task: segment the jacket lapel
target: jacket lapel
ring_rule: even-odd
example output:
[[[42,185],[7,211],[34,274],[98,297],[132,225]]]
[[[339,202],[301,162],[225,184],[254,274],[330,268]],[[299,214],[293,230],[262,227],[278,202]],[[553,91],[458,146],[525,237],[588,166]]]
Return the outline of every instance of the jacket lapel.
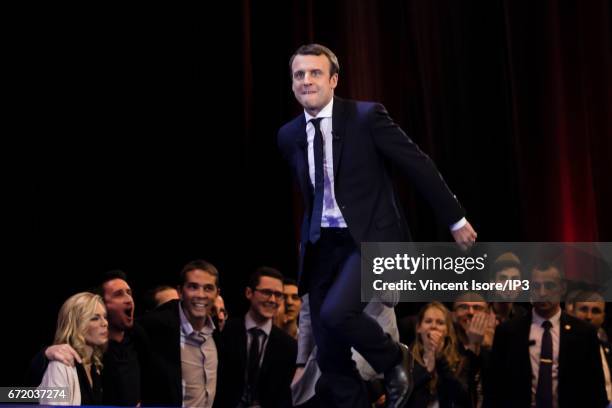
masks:
[[[519,388],[530,395],[532,372],[530,352],[531,345],[530,330],[532,320],[531,313],[517,321],[518,326],[516,330],[516,339],[514,347],[510,349],[516,357],[516,373],[522,384]],[[523,398],[530,398],[526,393]]]
[[[568,320],[566,314],[562,312],[560,319],[559,345],[558,356],[558,367],[559,371],[558,376],[559,386],[559,390],[561,390],[562,383],[561,382],[564,376],[563,373],[563,368],[566,364],[567,354],[563,351],[568,349],[568,342],[571,342],[571,337],[573,334],[573,329],[571,324]]]
[[[296,140],[295,140],[297,148],[295,158],[295,164],[298,181],[300,188],[304,195],[306,208],[309,208],[311,203],[313,194],[311,184],[309,181],[310,176],[309,176],[307,139],[305,118],[303,114],[301,114],[297,124]]]
[[[346,121],[345,114],[346,114],[345,107],[345,103],[343,99],[334,96],[333,114],[332,119],[333,155],[334,185],[337,186],[337,176],[339,167],[341,160]]]
[[[238,359],[240,366],[238,372],[242,373],[246,373],[247,366],[248,364],[247,360],[248,356],[247,347],[247,335],[244,318],[241,318],[239,322],[240,326],[240,330],[237,331],[236,347],[238,354]],[[243,380],[247,377],[243,377]]]

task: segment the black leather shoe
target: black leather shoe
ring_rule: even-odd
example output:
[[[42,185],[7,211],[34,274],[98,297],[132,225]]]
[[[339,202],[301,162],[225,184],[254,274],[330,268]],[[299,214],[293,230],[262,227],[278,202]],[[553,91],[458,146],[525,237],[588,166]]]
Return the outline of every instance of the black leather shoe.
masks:
[[[410,371],[410,352],[408,347],[402,343],[398,343],[402,356],[400,362],[389,370],[385,372],[384,378],[387,395],[387,407],[392,408],[403,408],[406,404],[409,398],[413,388],[413,380]]]

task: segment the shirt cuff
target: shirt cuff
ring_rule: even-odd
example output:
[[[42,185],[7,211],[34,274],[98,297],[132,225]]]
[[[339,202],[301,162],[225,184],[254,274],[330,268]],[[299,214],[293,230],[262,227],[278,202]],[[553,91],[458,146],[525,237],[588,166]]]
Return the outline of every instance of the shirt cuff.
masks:
[[[467,221],[465,217],[464,217],[458,221],[450,226],[451,231],[453,232],[460,229],[461,228],[467,224]]]

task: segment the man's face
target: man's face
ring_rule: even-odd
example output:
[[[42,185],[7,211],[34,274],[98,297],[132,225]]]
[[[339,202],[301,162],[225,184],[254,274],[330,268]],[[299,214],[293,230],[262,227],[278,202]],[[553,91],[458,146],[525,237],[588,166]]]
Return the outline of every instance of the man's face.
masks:
[[[285,310],[285,314],[287,321],[293,321],[297,320],[301,307],[301,299],[298,294],[298,287],[294,285],[285,285],[283,290],[285,297],[285,304],[284,306]]]
[[[553,266],[545,270],[533,270],[531,282],[531,291],[532,303],[536,312],[543,317],[549,317],[555,314],[559,306],[562,293],[563,294],[565,287],[561,279],[559,270]]]
[[[215,300],[214,302],[214,306],[213,310],[217,317],[217,321],[219,328],[219,330],[223,330],[225,322],[226,321],[228,316],[222,296],[218,295]]]
[[[335,87],[337,86],[338,77],[337,73],[330,77],[331,62],[324,54],[318,56],[312,55],[296,55],[292,63],[292,89],[297,100],[304,108],[308,113],[314,116],[329,103],[333,96]]]
[[[256,319],[263,321],[274,317],[280,304],[282,303],[283,291],[283,284],[281,280],[266,276],[262,276],[259,281],[259,283],[254,290],[249,287],[246,288],[245,294],[251,305],[250,310]]]
[[[184,282],[180,289],[180,298],[183,310],[187,318],[192,325],[197,322],[199,324],[205,321],[210,312],[218,293],[218,289],[215,276],[206,271],[200,269],[196,269],[186,273]]]
[[[134,303],[131,288],[125,280],[117,278],[103,283],[104,301],[108,314],[108,322],[110,327],[120,330],[125,330],[133,328],[134,318]]]
[[[156,306],[159,306],[171,300],[179,299],[179,295],[177,290],[174,288],[169,288],[160,291],[156,293],[154,297]]]
[[[600,301],[587,301],[585,302],[576,302],[574,308],[574,315],[578,318],[582,320],[586,321],[594,325],[595,327],[600,328],[605,320],[605,303]]]
[[[510,267],[497,272],[495,276],[496,283],[503,283],[509,280],[521,280],[521,274],[518,268]],[[497,293],[503,300],[508,301],[513,301],[519,294],[518,290],[509,290],[505,291],[498,291]]]
[[[465,332],[469,328],[469,324],[476,313],[484,313],[487,308],[487,302],[471,301],[458,301],[454,303],[453,311],[453,315],[455,320],[463,329]]]

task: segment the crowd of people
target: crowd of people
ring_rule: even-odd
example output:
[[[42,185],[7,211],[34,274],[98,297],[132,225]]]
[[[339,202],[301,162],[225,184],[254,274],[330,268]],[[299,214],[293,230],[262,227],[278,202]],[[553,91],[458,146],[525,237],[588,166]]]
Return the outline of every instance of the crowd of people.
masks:
[[[134,319],[135,305],[127,275],[120,271],[107,272],[94,292],[81,292],[72,296],[60,307],[54,343],[34,358],[28,375],[31,385],[43,387],[68,387],[70,400],[60,402],[78,405],[233,407],[305,407],[334,406],[329,401],[334,382],[322,382],[316,358],[317,351],[311,326],[308,294],[300,297],[296,281],[285,277],[276,269],[262,266],[252,273],[243,293],[250,307],[244,315],[230,318],[220,293],[218,270],[209,262],[198,260],[183,266],[178,287],[160,286],[148,291],[149,309],[138,319]],[[451,304],[436,302],[424,304],[417,315],[396,316],[393,305],[372,301],[365,308],[365,312],[376,321],[390,338],[409,343],[411,388],[406,407],[488,407],[571,406],[604,407],[612,398],[610,348],[605,327],[605,301],[599,293],[586,290],[574,291],[562,310],[560,299],[567,287],[562,265],[554,263],[535,264],[527,270],[513,254],[504,254],[493,265],[491,280],[501,280],[528,276],[534,287],[531,304],[513,302],[513,293],[504,292],[504,302],[487,302],[479,293],[465,292]],[[362,380],[372,406],[385,406],[386,394],[382,376],[353,349],[353,361]]]

